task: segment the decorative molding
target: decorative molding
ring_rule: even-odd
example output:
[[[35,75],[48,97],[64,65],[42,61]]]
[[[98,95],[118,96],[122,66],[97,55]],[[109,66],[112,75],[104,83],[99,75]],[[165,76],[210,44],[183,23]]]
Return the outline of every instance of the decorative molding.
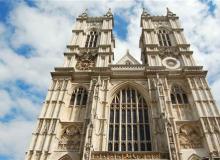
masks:
[[[81,136],[82,130],[82,126],[78,125],[71,125],[67,127],[64,130],[63,134],[62,134],[58,144],[58,149],[63,150],[68,150],[79,151],[80,145]]]
[[[203,139],[201,135],[199,127],[196,125],[187,124],[183,124],[183,125],[179,127],[179,139],[180,147],[183,149],[197,148],[201,148],[203,147],[202,140]]]
[[[119,160],[132,159],[132,160],[136,159],[140,160],[141,159],[168,159],[169,155],[168,153],[152,152],[112,152],[104,151],[100,152],[99,151],[95,152],[92,152],[91,159],[92,160],[104,160],[106,159],[111,160],[115,160],[115,159]]]
[[[96,58],[97,56],[97,52],[93,52],[89,51],[90,52],[79,53],[81,54],[76,55],[77,61],[76,65],[76,69],[81,70],[89,70],[94,67],[95,67]]]

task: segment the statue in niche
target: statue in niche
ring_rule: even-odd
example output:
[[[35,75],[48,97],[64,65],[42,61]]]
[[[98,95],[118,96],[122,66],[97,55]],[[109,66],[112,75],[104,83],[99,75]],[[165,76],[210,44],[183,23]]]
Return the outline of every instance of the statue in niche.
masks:
[[[81,70],[88,70],[92,68],[93,67],[95,67],[95,63],[97,55],[97,53],[85,52],[86,53],[79,54],[76,56],[77,60],[76,69]]]
[[[64,130],[64,131],[59,142],[58,148],[60,149],[67,150],[71,150],[78,151],[80,146],[81,135],[81,131],[80,127],[78,127],[73,125],[68,127]]]
[[[179,139],[181,148],[187,149],[190,148],[201,148],[202,146],[202,138],[198,127],[185,124],[186,125],[181,126],[179,130]]]

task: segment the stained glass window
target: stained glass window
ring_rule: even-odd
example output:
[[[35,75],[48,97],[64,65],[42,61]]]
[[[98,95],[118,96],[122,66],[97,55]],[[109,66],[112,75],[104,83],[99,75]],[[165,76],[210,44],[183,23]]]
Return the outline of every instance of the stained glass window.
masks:
[[[119,91],[114,97],[111,106],[110,104],[109,136],[108,142],[109,140],[108,149],[110,151],[151,151],[151,144],[150,131],[148,111],[148,107],[142,95],[136,90],[128,87]]]

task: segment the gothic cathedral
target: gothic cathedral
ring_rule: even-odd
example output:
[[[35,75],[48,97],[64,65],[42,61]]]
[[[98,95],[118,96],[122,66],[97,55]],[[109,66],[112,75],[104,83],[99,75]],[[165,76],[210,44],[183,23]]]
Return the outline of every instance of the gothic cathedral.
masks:
[[[126,159],[139,160],[201,160],[220,160],[220,114],[210,91],[206,78],[207,71],[195,63],[190,46],[186,41],[178,17],[168,9],[166,16],[152,16],[144,9],[141,15],[140,23],[142,30],[139,42],[142,63],[138,62],[128,51],[117,63],[113,65],[115,41],[113,34],[114,19],[110,9],[104,16],[96,17],[89,16],[86,11],[77,17],[73,33],[73,37],[64,54],[65,59],[63,67],[56,67],[55,71],[51,72],[52,82],[38,119],[37,126],[33,133],[31,143],[26,154],[26,160],[122,160]]]

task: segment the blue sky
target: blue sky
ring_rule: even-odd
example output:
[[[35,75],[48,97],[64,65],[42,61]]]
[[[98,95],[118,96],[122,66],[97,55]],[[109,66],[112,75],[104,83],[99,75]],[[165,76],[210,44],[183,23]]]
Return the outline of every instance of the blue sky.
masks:
[[[115,62],[129,49],[132,55],[138,60],[140,60],[140,52],[138,44],[141,30],[140,25],[140,16],[143,6],[148,10],[150,14],[161,15],[166,15],[166,6],[179,16],[182,23],[187,41],[191,44],[191,48],[194,52],[194,56],[198,64],[203,66],[209,70],[208,79],[218,104],[220,104],[220,96],[218,93],[220,86],[220,47],[219,43],[220,39],[220,33],[219,29],[220,23],[220,1],[202,0],[187,0],[165,1],[153,0],[143,1],[105,1],[105,3],[101,1],[63,1],[59,0],[53,1],[24,1],[20,0],[16,1],[8,1],[0,0],[0,160],[18,160],[23,159],[25,152],[30,141],[30,137],[43,102],[51,79],[50,72],[56,66],[62,66],[63,60],[63,53],[71,38],[71,30],[76,17],[87,7],[90,15],[96,16],[105,14],[110,6],[114,14],[115,26],[114,31],[114,35],[116,39]]]

